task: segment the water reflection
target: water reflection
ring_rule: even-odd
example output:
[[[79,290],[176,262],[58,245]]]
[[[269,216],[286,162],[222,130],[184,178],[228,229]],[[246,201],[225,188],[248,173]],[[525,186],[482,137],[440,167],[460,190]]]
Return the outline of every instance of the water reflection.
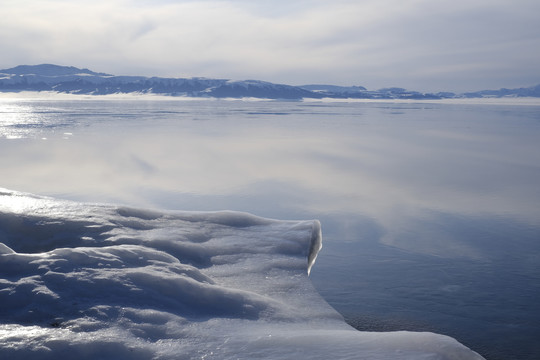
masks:
[[[286,217],[295,214],[357,214],[374,219],[387,230],[380,240],[384,244],[412,251],[441,256],[482,257],[461,235],[444,237],[432,213],[459,214],[464,217],[493,216],[518,220],[535,227],[540,226],[540,167],[538,107],[503,108],[446,106],[434,104],[353,104],[202,101],[84,101],[78,102],[12,101],[2,105],[0,133],[6,138],[20,128],[19,136],[26,138],[16,142],[0,141],[1,165],[8,175],[3,178],[3,186],[34,192],[100,201],[118,201],[143,206],[185,208],[185,201],[199,195],[206,210],[235,207],[245,198],[247,210],[257,212],[271,202],[281,209],[271,214]],[[509,124],[507,119],[512,112],[518,114]],[[47,136],[48,142],[32,140]]]
[[[124,203],[135,206],[193,210],[233,209],[281,219],[320,218],[326,243],[312,274],[313,282],[328,301],[362,329],[364,320],[380,319],[379,324],[396,329],[413,325],[415,330],[433,330],[453,336],[477,350],[497,349],[499,355],[510,354],[516,345],[540,357],[540,348],[529,340],[540,335],[540,310],[536,302],[540,295],[540,186],[540,107],[424,104],[202,101],[95,101],[27,101],[2,105],[0,132],[2,187],[78,200]],[[18,127],[21,140],[5,140]],[[511,339],[511,343],[501,347],[501,339]]]

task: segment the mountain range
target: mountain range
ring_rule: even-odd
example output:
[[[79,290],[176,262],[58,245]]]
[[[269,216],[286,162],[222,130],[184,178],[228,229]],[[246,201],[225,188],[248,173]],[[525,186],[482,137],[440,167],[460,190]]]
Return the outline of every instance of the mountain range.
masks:
[[[432,99],[455,98],[516,97],[540,97],[540,85],[526,88],[512,89],[487,90],[458,94],[450,92],[424,93],[396,87],[371,90],[361,86],[342,86],[317,84],[296,86],[278,84],[257,80],[234,81],[226,79],[213,79],[196,77],[190,78],[175,78],[132,76],[117,76],[74,67],[49,64],[39,65],[20,65],[12,68],[0,70],[0,92],[41,91],[53,91],[61,93],[100,95],[124,93],[156,94],[175,96],[229,98],[242,98],[246,97],[274,99],[331,98],[348,99]]]

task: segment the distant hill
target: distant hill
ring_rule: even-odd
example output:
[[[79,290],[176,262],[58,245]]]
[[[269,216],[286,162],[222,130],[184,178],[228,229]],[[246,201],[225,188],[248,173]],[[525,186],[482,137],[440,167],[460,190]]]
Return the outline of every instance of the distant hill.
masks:
[[[366,87],[360,86],[351,86],[347,87],[345,86],[327,85],[321,84],[317,85],[304,85],[300,86],[301,88],[312,91],[318,92],[322,92],[345,93],[357,93],[367,91]]]
[[[23,65],[8,69],[0,70],[0,91],[54,91],[64,93],[100,95],[122,93],[146,93],[176,96],[211,97],[231,97],[235,98],[252,97],[278,99],[300,99],[306,97],[322,97],[317,94],[297,87],[254,80],[240,81],[231,81],[224,79],[190,78],[171,78],[132,76],[118,76],[102,73],[98,73],[85,69],[47,64],[33,66]]]
[[[10,69],[0,70],[0,73],[7,73],[13,75],[31,75],[33,74],[43,76],[54,76],[77,75],[109,76],[111,75],[103,73],[98,73],[91,71],[87,69],[81,69],[71,66],[64,66],[49,64],[43,64],[39,65],[20,65]]]
[[[63,66],[51,64],[21,65],[8,69],[0,70],[0,91],[5,92],[36,91],[54,91],[62,93],[100,95],[126,93],[156,94],[176,96],[228,98],[243,98],[247,97],[277,99],[328,98],[381,99],[430,99],[474,97],[520,97],[527,96],[540,97],[540,85],[528,88],[512,89],[488,90],[473,93],[457,94],[448,92],[434,93],[423,93],[395,87],[376,90],[369,90],[361,86],[312,85],[294,86],[255,80],[232,81],[227,79],[189,78],[172,78],[133,76],[117,76],[69,66]]]
[[[498,90],[484,90],[476,92],[469,92],[462,95],[465,97],[471,98],[486,97],[494,97],[498,98],[503,97],[540,97],[540,84],[538,85],[526,88],[522,88],[510,89],[502,88]]]

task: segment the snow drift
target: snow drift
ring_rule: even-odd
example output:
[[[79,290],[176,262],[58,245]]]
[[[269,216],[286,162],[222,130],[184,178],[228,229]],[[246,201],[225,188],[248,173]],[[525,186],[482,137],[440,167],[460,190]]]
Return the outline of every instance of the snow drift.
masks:
[[[330,358],[397,359],[482,359],[478,355],[451,338],[431,333],[367,333],[354,330],[317,293],[308,279],[308,273],[321,247],[321,234],[319,221],[277,221],[237,212],[165,212],[109,205],[76,203],[0,189],[0,348],[0,359],[56,359],[61,357],[84,359],[253,359]]]

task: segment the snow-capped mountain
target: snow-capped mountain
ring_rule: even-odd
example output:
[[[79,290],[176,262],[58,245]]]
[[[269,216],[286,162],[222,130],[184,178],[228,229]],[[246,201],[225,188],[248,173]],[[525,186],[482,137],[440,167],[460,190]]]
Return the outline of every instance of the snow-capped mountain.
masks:
[[[98,95],[125,93],[157,94],[175,96],[230,98],[243,98],[248,97],[274,99],[334,98],[379,99],[434,99],[462,97],[540,97],[540,85],[528,88],[512,89],[488,90],[457,95],[451,92],[437,93],[423,93],[396,87],[373,90],[369,90],[361,86],[312,85],[294,86],[255,80],[232,81],[227,79],[189,78],[172,78],[133,76],[117,76],[105,73],[100,73],[71,66],[62,66],[50,64],[39,65],[20,65],[12,68],[0,70],[0,92],[36,91],[53,91],[64,93]]]
[[[210,97],[231,97],[235,98],[248,97],[279,99],[298,99],[306,97],[321,97],[320,95],[298,87],[270,83],[256,80],[238,81],[232,81],[225,79],[191,78],[173,78],[130,76],[116,76],[104,73],[99,73],[84,69],[47,64],[33,66],[23,65],[8,69],[0,70],[0,91],[55,91],[64,93],[100,95],[119,93],[147,93],[177,96]]]
[[[540,84],[535,86],[524,88],[516,88],[512,89],[502,88],[498,90],[484,90],[476,92],[469,92],[462,95],[465,97],[475,98],[482,97],[493,97],[497,98],[504,97],[540,97]]]
[[[316,93],[294,86],[280,84],[276,84],[268,82],[255,80],[246,80],[244,81],[229,81],[222,84],[209,90],[208,95],[215,97],[245,97],[285,99],[314,98],[318,98],[323,97]]]
[[[0,70],[0,73],[8,73],[12,75],[31,75],[33,74],[37,76],[52,77],[73,75],[88,76],[113,76],[105,73],[97,73],[87,69],[80,69],[75,67],[69,66],[62,66],[51,64],[42,64],[40,65],[20,65],[13,68],[4,70]]]
[[[352,86],[348,87],[331,85],[303,85],[302,88],[311,91],[315,92],[323,97],[338,98],[374,99],[438,99],[442,98],[439,94],[423,93],[415,91],[411,91],[401,88],[394,87],[392,88],[385,88],[373,91],[368,90],[364,87],[360,86]]]
[[[63,93],[100,95],[118,93],[131,93],[135,92],[177,95],[186,95],[197,96],[198,93],[220,85],[227,80],[196,78],[187,79],[175,78],[165,78],[137,76],[116,76],[104,73],[98,73],[85,69],[47,64],[32,66],[19,66],[9,69],[0,70],[0,90],[5,91],[55,91]]]

